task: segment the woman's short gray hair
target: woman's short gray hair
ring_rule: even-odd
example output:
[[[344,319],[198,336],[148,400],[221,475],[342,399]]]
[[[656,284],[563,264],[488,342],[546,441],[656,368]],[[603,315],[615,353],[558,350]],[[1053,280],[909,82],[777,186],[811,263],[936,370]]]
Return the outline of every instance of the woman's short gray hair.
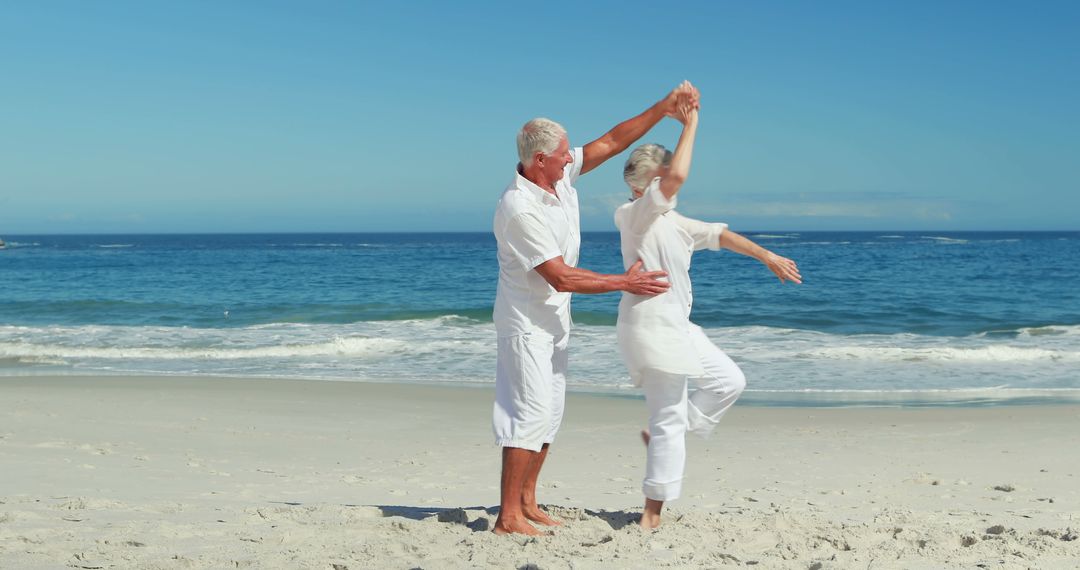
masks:
[[[624,179],[631,189],[644,190],[655,176],[657,169],[662,166],[670,164],[673,154],[661,145],[651,143],[642,145],[633,150],[624,167]]]
[[[546,155],[555,151],[561,141],[567,134],[566,129],[556,122],[546,118],[534,118],[526,123],[517,134],[517,144],[520,162],[524,166],[530,166],[536,153],[540,152]]]

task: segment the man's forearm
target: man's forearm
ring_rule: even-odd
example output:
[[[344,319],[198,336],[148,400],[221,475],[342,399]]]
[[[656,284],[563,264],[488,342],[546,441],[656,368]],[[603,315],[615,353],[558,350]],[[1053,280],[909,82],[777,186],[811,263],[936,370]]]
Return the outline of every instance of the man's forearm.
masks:
[[[624,290],[628,282],[625,275],[600,274],[586,269],[576,268],[568,268],[559,277],[556,283],[551,284],[558,292],[566,292],[592,294],[605,293]]]
[[[663,99],[640,114],[617,125],[604,135],[614,151],[611,155],[616,155],[622,152],[632,144],[643,136],[661,120],[666,116],[661,107]]]

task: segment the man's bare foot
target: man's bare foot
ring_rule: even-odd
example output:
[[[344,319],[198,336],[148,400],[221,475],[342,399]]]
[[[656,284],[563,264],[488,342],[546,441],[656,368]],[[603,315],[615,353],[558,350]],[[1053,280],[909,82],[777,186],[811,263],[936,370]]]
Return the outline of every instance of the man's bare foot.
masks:
[[[532,536],[538,536],[547,534],[537,529],[531,525],[523,518],[505,519],[500,514],[492,530],[496,535],[514,534],[514,533]]]
[[[563,523],[551,518],[542,510],[537,507],[524,507],[522,511],[525,517],[529,520],[536,523],[547,526],[562,526]]]
[[[659,513],[643,512],[640,523],[640,527],[645,530],[652,530],[658,528],[661,522],[661,518]]]
[[[640,434],[644,444],[648,446],[651,439],[651,435],[647,429],[646,430],[642,430]]]

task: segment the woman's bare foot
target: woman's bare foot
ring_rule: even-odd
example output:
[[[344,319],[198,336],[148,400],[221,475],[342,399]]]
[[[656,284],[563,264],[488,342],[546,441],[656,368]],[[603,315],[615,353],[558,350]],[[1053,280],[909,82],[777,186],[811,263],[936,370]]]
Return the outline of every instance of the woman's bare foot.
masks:
[[[651,435],[647,429],[646,430],[642,430],[640,435],[646,447],[648,446],[651,439]]]
[[[492,530],[496,535],[501,535],[517,533],[532,536],[537,536],[546,534],[529,524],[523,517],[511,519],[505,518],[500,515],[497,520]]]
[[[639,522],[641,528],[647,530],[652,530],[657,528],[660,526],[661,520],[659,513],[643,513],[640,523]]]
[[[523,515],[529,520],[536,523],[547,526],[562,526],[563,523],[551,518],[542,510],[538,508],[523,508]]]
[[[664,502],[647,498],[640,522],[641,529],[651,530],[658,528],[661,522],[661,512]]]

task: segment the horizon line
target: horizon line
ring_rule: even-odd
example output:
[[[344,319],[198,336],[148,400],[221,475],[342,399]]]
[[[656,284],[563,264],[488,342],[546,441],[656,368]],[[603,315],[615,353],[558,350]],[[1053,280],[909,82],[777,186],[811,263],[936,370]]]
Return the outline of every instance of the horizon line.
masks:
[[[491,234],[491,230],[432,230],[416,231],[402,230],[380,231],[329,231],[322,230],[318,231],[237,231],[233,232],[195,231],[160,232],[70,232],[48,233],[20,233],[6,234],[10,237],[29,236],[99,236],[103,235],[116,236],[168,236],[191,235],[276,235],[305,234],[309,235],[376,234],[392,234],[396,235],[413,234]],[[1080,229],[1045,229],[1029,230],[1025,229],[995,230],[900,229],[850,230],[838,229],[834,230],[810,229],[764,229],[760,230],[739,230],[745,234],[776,233],[947,233],[1080,233]],[[581,234],[618,234],[618,230],[582,230]],[[4,235],[0,234],[0,240]]]

